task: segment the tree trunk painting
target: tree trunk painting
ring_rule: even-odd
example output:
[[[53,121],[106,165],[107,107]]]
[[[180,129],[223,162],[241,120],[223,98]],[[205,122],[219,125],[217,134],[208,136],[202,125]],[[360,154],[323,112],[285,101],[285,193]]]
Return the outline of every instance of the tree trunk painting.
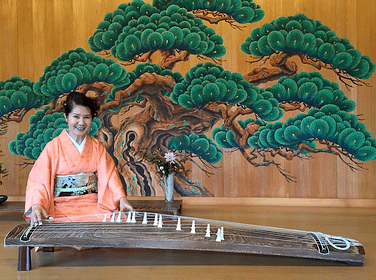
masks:
[[[239,48],[248,56],[252,70],[247,73],[230,72],[221,66],[226,53],[223,38],[209,25],[229,24],[235,32],[242,32],[242,26],[258,22],[265,16],[261,6],[252,0],[195,1],[153,1],[152,5],[139,0],[119,5],[116,10],[108,13],[88,40],[90,51],[79,47],[63,53],[46,67],[43,75],[35,82],[16,76],[0,83],[0,112],[1,128],[6,134],[8,122],[22,122],[26,113],[33,109],[39,109],[30,119],[29,131],[20,133],[9,144],[10,151],[31,163],[37,158],[45,145],[67,127],[64,119],[62,104],[68,93],[75,90],[100,99],[100,111],[89,134],[100,140],[115,161],[127,194],[137,196],[164,196],[163,177],[158,172],[156,165],[141,158],[139,152],[149,155],[157,151],[172,151],[189,156],[191,164],[207,174],[222,160],[224,151],[235,152],[254,168],[266,167],[278,170],[282,179],[290,183],[298,181],[282,163],[296,159],[309,160],[315,153],[335,155],[352,170],[362,169],[363,162],[376,159],[376,141],[358,115],[353,114],[356,105],[339,87],[338,83],[325,79],[323,70],[334,72],[338,80],[348,88],[364,86],[376,68],[368,55],[363,55],[345,38],[341,38],[326,25],[301,13],[291,16],[282,16],[253,29]],[[174,189],[180,196],[215,196],[199,182],[192,182],[186,172],[180,171],[174,175]],[[187,73],[174,72],[178,65],[194,56],[202,61],[189,69]],[[312,72],[299,71],[299,65],[310,67]]]

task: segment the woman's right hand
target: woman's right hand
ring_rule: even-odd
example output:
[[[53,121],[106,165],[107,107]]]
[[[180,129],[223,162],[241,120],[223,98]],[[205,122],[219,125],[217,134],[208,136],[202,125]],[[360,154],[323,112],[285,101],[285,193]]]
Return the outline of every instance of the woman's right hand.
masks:
[[[36,204],[31,207],[31,216],[30,214],[31,221],[31,225],[40,225],[42,224],[42,220],[47,218],[48,216],[46,210],[40,205]]]

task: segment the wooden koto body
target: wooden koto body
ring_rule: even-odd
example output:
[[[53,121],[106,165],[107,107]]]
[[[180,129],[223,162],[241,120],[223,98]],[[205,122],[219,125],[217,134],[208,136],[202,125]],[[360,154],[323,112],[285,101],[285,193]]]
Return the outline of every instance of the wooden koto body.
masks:
[[[19,270],[27,270],[31,269],[30,256],[30,247],[99,247],[170,249],[201,251],[212,251],[228,253],[244,253],[316,259],[343,262],[353,265],[363,265],[365,261],[365,254],[362,244],[355,240],[341,237],[337,237],[315,232],[311,232],[268,227],[221,221],[163,214],[135,212],[97,215],[93,216],[56,219],[43,221],[43,225],[33,226],[26,224],[18,225],[9,232],[4,241],[5,246],[20,246],[19,263]]]

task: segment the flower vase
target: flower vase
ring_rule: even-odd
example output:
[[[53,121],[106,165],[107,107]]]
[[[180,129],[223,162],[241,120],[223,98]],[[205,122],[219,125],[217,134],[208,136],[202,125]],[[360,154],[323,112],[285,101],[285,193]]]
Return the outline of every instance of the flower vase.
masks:
[[[174,173],[172,173],[164,177],[164,181],[165,195],[165,201],[168,202],[172,202],[174,199],[173,195],[174,189]]]

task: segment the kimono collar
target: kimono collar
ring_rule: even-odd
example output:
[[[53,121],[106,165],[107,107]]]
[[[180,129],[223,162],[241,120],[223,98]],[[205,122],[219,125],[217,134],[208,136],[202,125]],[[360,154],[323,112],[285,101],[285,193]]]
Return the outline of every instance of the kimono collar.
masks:
[[[85,134],[85,136],[84,140],[80,143],[82,144],[79,144],[70,136],[68,132],[64,129],[65,132],[68,136],[74,145],[80,153],[81,153],[85,145],[86,139],[87,138]]]

